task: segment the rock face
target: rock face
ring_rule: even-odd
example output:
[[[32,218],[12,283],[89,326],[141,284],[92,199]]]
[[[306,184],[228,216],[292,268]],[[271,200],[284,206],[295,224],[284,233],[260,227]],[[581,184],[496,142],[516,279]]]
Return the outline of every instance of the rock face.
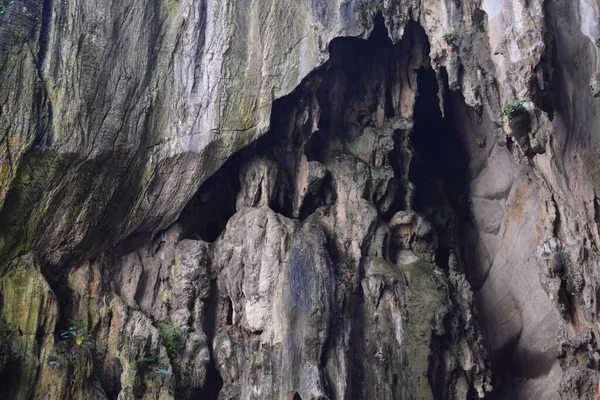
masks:
[[[598,120],[600,116],[600,5],[597,1],[447,0],[248,1],[244,0],[78,0],[0,0],[0,375],[2,399],[514,399],[595,399],[600,375],[599,318],[600,177]]]

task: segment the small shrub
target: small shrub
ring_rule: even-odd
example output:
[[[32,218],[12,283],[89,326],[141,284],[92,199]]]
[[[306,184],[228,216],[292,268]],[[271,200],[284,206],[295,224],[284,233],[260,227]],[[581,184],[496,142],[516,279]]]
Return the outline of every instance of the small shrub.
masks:
[[[11,1],[8,2],[4,0],[0,0],[0,20],[3,18],[8,11],[8,6],[13,3]]]
[[[525,101],[523,100],[519,100],[517,101],[509,102],[505,104],[501,113],[499,114],[498,119],[502,119],[504,116],[511,117],[517,113],[526,111],[525,107],[524,106]]]
[[[152,353],[143,357],[142,357],[137,360],[137,367],[146,372],[151,374],[150,377],[164,377],[170,374],[168,369],[168,365],[158,362],[160,361],[160,357],[158,353]]]
[[[456,40],[457,39],[457,35],[455,31],[453,30],[443,35],[443,38],[448,45],[452,45]]]
[[[165,346],[170,355],[174,355],[179,353],[181,346],[180,329],[170,324],[164,323],[159,324],[159,329]]]
[[[69,320],[70,324],[69,328],[65,330],[61,331],[61,336],[63,340],[67,340],[71,341],[77,345],[85,345],[87,346],[92,344],[92,336],[88,333],[88,329],[81,320]]]
[[[156,353],[152,353],[148,355],[139,359],[138,360],[138,364],[145,366],[153,366],[157,364],[159,360],[159,355]]]

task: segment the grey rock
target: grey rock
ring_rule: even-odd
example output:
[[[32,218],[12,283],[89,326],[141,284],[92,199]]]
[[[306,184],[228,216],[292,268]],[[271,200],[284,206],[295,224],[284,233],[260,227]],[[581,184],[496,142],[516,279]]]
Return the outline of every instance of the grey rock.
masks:
[[[206,397],[258,399],[466,398],[490,393],[497,398],[584,399],[596,396],[600,355],[598,342],[600,216],[598,152],[600,57],[600,5],[596,2],[390,0],[282,1],[204,0],[200,1],[13,0],[0,20],[0,374],[3,398],[79,398],[160,399]],[[182,210],[204,188],[221,168],[236,168],[232,210],[214,245],[198,239],[201,223],[181,220]],[[81,320],[93,338],[91,346],[70,347],[55,336],[71,319]],[[428,117],[444,116],[451,129],[441,132],[418,132],[418,98],[432,97]],[[497,117],[504,103],[522,99],[528,111],[501,124]],[[431,143],[418,146],[417,134],[431,135]],[[428,72],[433,77],[429,87],[419,81]],[[200,203],[211,211],[227,205]],[[452,153],[458,141],[464,151]]]

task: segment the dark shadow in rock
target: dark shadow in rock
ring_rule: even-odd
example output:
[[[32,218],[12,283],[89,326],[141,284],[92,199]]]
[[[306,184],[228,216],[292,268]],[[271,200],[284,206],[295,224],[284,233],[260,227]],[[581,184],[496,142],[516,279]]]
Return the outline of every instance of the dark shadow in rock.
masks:
[[[433,223],[436,217],[428,215],[438,208],[449,208],[455,211],[459,216],[468,216],[468,167],[469,157],[464,147],[459,133],[456,129],[452,119],[451,107],[445,107],[444,117],[441,112],[438,94],[438,85],[435,72],[431,69],[422,68],[417,71],[418,93],[415,106],[414,117],[415,122],[411,140],[414,147],[414,156],[409,178],[416,184],[416,193],[414,206],[415,210],[426,214]]]
[[[244,157],[242,153],[238,153],[230,159],[212,176],[203,183],[200,188],[181,213],[179,220],[183,227],[184,238],[199,239],[213,243],[224,230],[228,220],[236,213],[236,197],[240,188],[239,177],[239,171]]]
[[[432,69],[420,68],[417,72],[418,95],[415,103],[414,116],[415,123],[411,137],[414,153],[409,178],[415,184],[416,190],[413,208],[417,211],[424,214],[433,225],[439,240],[439,246],[436,255],[436,261],[441,268],[448,269],[448,256],[452,253],[461,254],[465,239],[465,226],[473,223],[469,203],[469,157],[453,113],[455,96],[443,95],[444,113],[441,109],[438,78]],[[444,88],[444,94],[448,94],[446,69],[441,68],[439,78]]]
[[[213,342],[217,329],[221,327],[225,322],[228,326],[232,324],[232,307],[231,300],[228,296],[225,299],[221,297],[219,292],[216,279],[211,279],[210,284],[210,295],[208,299],[203,299],[205,312],[202,329],[207,337],[207,341],[211,357],[210,363],[208,367],[206,379],[204,388],[199,390],[189,398],[197,399],[216,400],[223,386],[223,380],[216,367],[213,352]],[[208,273],[212,274],[212,270]]]
[[[523,350],[519,348],[520,333],[509,341],[492,355],[492,369],[494,372],[494,380],[493,384],[494,390],[488,397],[493,400],[498,399],[516,398],[518,391],[514,383],[524,380],[539,378],[549,373],[556,361],[556,353],[551,351],[547,351],[543,353],[533,351]]]
[[[196,399],[209,400],[217,400],[220,392],[223,386],[223,380],[218,371],[216,367],[213,359],[211,357],[211,362],[208,369],[207,374],[205,388],[199,391],[194,395],[190,397]]]
[[[309,75],[293,93],[272,103],[271,129],[261,138],[232,157],[217,173],[207,180],[183,211],[179,221],[184,227],[184,236],[213,242],[221,235],[229,219],[236,211],[236,197],[241,187],[239,176],[241,167],[253,157],[264,157],[278,165],[275,199],[269,204],[272,210],[289,218],[294,218],[295,185],[300,157],[304,154],[309,161],[317,161],[325,165],[338,153],[344,151],[344,143],[356,139],[365,129],[377,126],[374,120],[379,106],[387,118],[394,116],[391,92],[395,51],[404,49],[394,46],[388,36],[382,17],[377,16],[372,36],[367,40],[355,38],[336,38],[330,44],[330,61]],[[409,179],[415,183],[417,190],[414,208],[425,215],[435,225],[437,234],[449,238],[440,242],[439,265],[447,268],[448,256],[459,243],[456,237],[457,220],[468,219],[468,158],[452,118],[450,107],[445,110],[445,118],[439,108],[438,87],[435,72],[430,68],[422,68],[417,71],[418,96],[414,112],[415,125],[412,137],[415,153]],[[348,304],[344,305],[343,314],[356,316],[350,341],[354,350],[349,370],[351,394],[359,395],[367,382],[368,368],[364,361],[372,356],[364,353],[364,343],[369,333],[361,321],[364,298],[359,284]],[[294,267],[292,277],[293,289],[291,295],[297,302],[298,309],[304,309],[305,262],[294,252],[290,262]],[[327,195],[331,182],[324,180],[321,192],[307,197],[300,208],[299,219],[308,218],[318,207],[331,203],[332,197]],[[317,98],[320,115],[317,132],[312,133],[312,124],[298,123],[303,112],[311,113],[310,102],[313,96]],[[209,399],[218,394],[222,382],[212,364],[204,393]],[[410,48],[411,41],[427,40],[422,28],[415,23],[410,23],[405,36]],[[390,217],[397,211],[406,207],[404,194],[400,188],[399,201],[393,205],[383,219]],[[400,177],[402,162],[390,155],[389,163]],[[330,254],[339,271],[344,261],[333,250]],[[288,342],[290,353],[295,354],[296,347],[293,336]],[[214,327],[205,328],[210,342],[214,333]],[[395,385],[400,379],[401,371],[394,371]],[[234,323],[229,313],[226,324]],[[302,397],[296,392],[293,399]],[[333,326],[332,336],[337,333]]]

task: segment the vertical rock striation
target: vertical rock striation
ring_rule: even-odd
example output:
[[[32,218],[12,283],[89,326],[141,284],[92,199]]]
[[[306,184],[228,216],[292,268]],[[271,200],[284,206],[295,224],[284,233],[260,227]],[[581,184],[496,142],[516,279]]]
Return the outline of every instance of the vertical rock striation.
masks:
[[[311,1],[183,0],[111,2],[107,0],[0,0],[0,331],[0,397],[8,399],[354,399],[595,398],[600,374],[598,311],[600,215],[598,160],[599,5],[595,1],[489,0],[361,0]]]

